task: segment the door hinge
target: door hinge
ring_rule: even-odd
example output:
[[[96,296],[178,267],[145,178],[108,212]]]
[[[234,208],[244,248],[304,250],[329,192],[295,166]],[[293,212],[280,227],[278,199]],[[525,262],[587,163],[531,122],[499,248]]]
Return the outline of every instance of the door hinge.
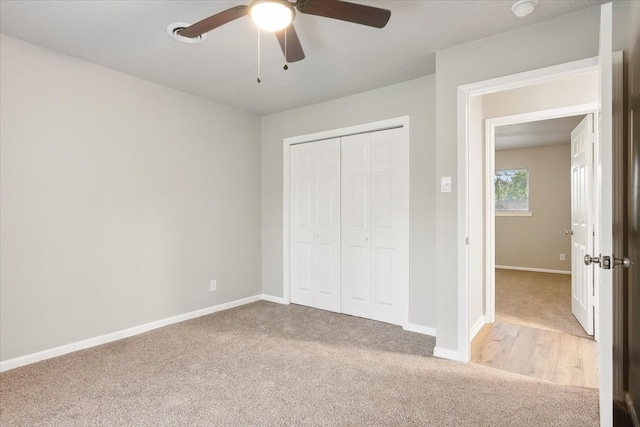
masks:
[[[465,239],[465,244],[468,245],[469,243],[469,239],[468,235]]]

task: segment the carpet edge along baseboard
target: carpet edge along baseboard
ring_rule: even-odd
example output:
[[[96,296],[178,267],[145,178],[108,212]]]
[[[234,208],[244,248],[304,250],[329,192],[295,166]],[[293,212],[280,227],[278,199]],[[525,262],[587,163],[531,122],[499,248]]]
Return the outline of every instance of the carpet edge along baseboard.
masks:
[[[262,300],[267,300],[273,302],[282,302],[277,298],[265,295],[260,294],[220,304],[158,320],[129,328],[86,339],[25,355],[10,359],[0,362],[0,373],[13,369],[41,361],[53,358],[77,351],[86,349],[133,336],[166,326],[203,316],[237,307]]]

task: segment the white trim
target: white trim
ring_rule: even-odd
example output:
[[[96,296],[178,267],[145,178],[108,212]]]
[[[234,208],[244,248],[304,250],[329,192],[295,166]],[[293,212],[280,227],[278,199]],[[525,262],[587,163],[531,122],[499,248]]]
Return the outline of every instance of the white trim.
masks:
[[[496,217],[529,217],[533,216],[533,212],[522,212],[510,211],[512,212],[506,211],[496,211],[495,214]]]
[[[283,145],[283,303],[287,304],[291,302],[290,253],[290,182],[291,178],[290,151],[292,145],[325,140],[352,135],[379,131],[397,128],[404,128],[408,139],[407,143],[410,151],[410,116],[403,116],[394,118],[315,133],[283,138]],[[409,325],[409,282],[402,291],[404,301],[402,326]]]
[[[594,57],[511,75],[459,86],[458,93],[457,133],[458,137],[458,233],[457,237],[458,253],[458,350],[461,361],[468,362],[470,358],[470,347],[468,310],[469,286],[468,265],[470,256],[466,241],[469,235],[468,174],[469,138],[470,113],[469,108],[471,97],[548,82],[561,77],[575,76],[598,70],[598,57]],[[491,274],[490,269],[486,269],[485,274]],[[495,214],[487,217],[495,220]]]
[[[290,246],[291,236],[290,225],[291,221],[290,214],[290,204],[291,156],[291,144],[287,143],[286,137],[283,141],[283,228],[283,298],[286,304],[291,303],[290,274],[291,267],[290,262]]]
[[[15,358],[0,362],[0,372],[6,371],[73,352],[86,349],[133,336],[166,326],[203,316],[237,307],[262,300],[262,295],[253,296],[233,301],[178,315],[122,330],[79,341]]]
[[[284,142],[285,146],[311,142],[353,135],[378,131],[402,127],[408,128],[409,124],[409,116],[402,116],[394,118],[346,127],[308,134],[284,138]]]
[[[287,305],[291,303],[290,302],[285,300],[283,297],[278,297],[270,295],[264,294],[261,295],[261,300],[267,301],[275,303]]]
[[[461,358],[459,352],[454,350],[436,346],[433,352],[433,356],[438,358],[465,362]]]
[[[457,115],[458,125],[458,142],[457,146],[458,160],[457,168],[458,182],[458,198],[457,202],[458,224],[457,242],[458,250],[458,308],[458,320],[457,331],[458,351],[433,349],[436,357],[436,350],[446,358],[446,354],[455,353],[457,357],[451,359],[466,362],[470,361],[470,342],[468,334],[469,316],[468,292],[469,284],[469,276],[468,272],[469,262],[469,234],[468,183],[469,153],[470,91],[461,85],[458,89],[458,111]]]
[[[523,271],[537,272],[544,273],[551,273],[556,274],[571,275],[571,271],[561,270],[547,269],[527,267],[512,266],[496,265],[495,266],[496,269],[512,270]]]
[[[494,119],[485,120],[485,134],[484,139],[485,161],[485,187],[484,185],[485,211],[484,231],[485,235],[485,281],[484,285],[485,289],[485,298],[484,311],[487,321],[491,323],[495,322],[495,219],[498,214],[495,210],[495,187],[493,184],[495,165],[495,128],[497,125]]]
[[[477,334],[487,322],[485,320],[485,316],[481,315],[474,323],[470,328],[469,332],[470,338],[472,341]]]
[[[408,323],[407,325],[403,326],[403,329],[412,332],[420,333],[421,334],[435,337],[436,335],[436,328],[417,324],[413,323]]]
[[[520,88],[536,84],[548,82],[552,81],[558,78],[576,76],[598,70],[598,57],[591,57],[584,59],[565,63],[533,70],[477,82],[459,86],[459,90],[470,96],[485,95],[497,92]]]
[[[540,110],[524,113],[485,119],[486,124],[492,123],[494,127],[516,124],[540,121],[546,120],[550,118],[556,118],[567,117],[591,113],[597,111],[598,105],[596,101],[589,103],[579,104],[556,108]]]

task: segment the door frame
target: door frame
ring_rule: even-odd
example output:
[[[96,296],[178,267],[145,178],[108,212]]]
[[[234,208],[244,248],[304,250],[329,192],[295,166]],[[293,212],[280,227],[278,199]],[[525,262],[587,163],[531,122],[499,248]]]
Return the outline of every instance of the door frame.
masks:
[[[470,361],[470,344],[471,338],[469,319],[469,297],[470,281],[474,280],[477,286],[483,287],[481,282],[485,281],[485,275],[469,276],[469,262],[471,258],[482,259],[484,270],[488,268],[485,257],[486,244],[475,244],[470,250],[469,241],[470,230],[476,236],[482,236],[486,228],[483,216],[485,212],[485,207],[470,203],[469,198],[470,171],[469,152],[472,138],[479,139],[485,134],[473,134],[471,130],[472,117],[471,102],[475,97],[552,81],[559,78],[574,76],[598,70],[598,56],[585,59],[464,85],[458,87],[458,169],[458,182],[460,187],[458,193],[458,343],[458,360],[465,362]],[[472,177],[477,182],[483,182],[484,175],[480,167],[480,176]]]
[[[484,274],[479,278],[469,276],[469,259],[473,256],[482,258],[485,269],[484,244],[474,245],[474,252],[470,250],[469,243],[470,225],[477,226],[478,219],[484,212],[483,207],[469,204],[469,149],[472,137],[471,128],[471,101],[474,97],[549,81],[561,77],[567,77],[595,70],[600,72],[599,56],[470,84],[458,86],[458,180],[460,188],[458,194],[458,360],[465,362],[470,361],[469,280],[484,280]],[[598,303],[595,317],[599,320],[598,331],[609,331],[608,334],[599,334],[598,340],[600,397],[601,406],[600,411],[602,425],[610,425],[612,417],[612,407],[608,405],[603,406],[601,402],[612,402],[613,398],[612,392],[618,373],[613,371],[613,318],[612,307],[601,307]],[[623,133],[623,122],[616,111],[622,109],[623,65],[623,52],[615,52],[611,54],[612,64],[612,104],[614,118],[611,124],[612,136],[611,146],[620,142],[619,138]],[[606,298],[612,294],[612,289],[601,289],[605,297],[600,296],[600,272],[594,274],[595,299]],[[600,141],[597,137],[594,148],[594,162],[597,168],[600,153]],[[602,219],[597,208],[593,219],[596,225],[602,224]],[[606,18],[611,19],[611,7],[610,3],[601,7],[607,14]],[[483,217],[479,221],[483,226],[474,230],[475,235],[481,235],[484,231]],[[613,203],[617,203],[617,199],[613,198]]]
[[[399,128],[403,128],[405,141],[410,151],[410,116],[403,116],[394,118],[324,131],[283,138],[283,260],[283,294],[282,303],[291,304],[291,250],[290,245],[291,233],[290,229],[291,167],[291,145],[314,142],[353,135]],[[409,277],[401,294],[405,296],[401,305],[403,322],[401,326],[405,329],[409,328],[410,271],[406,272]],[[409,214],[410,216],[411,199],[409,195]],[[407,165],[407,170],[410,175],[410,165]],[[410,242],[407,242],[408,248],[410,248]],[[409,192],[411,184],[409,179]]]
[[[495,167],[495,128],[501,126],[531,122],[587,114],[593,114],[595,138],[597,138],[597,122],[598,102],[584,104],[579,104],[553,109],[542,110],[519,114],[485,119],[485,167],[484,186],[485,218],[489,219],[485,221],[485,251],[486,255],[485,278],[485,303],[484,307],[485,323],[495,323],[495,201],[495,193],[493,183],[493,175]],[[593,200],[589,200],[589,209],[593,208]],[[597,335],[597,318],[594,327]],[[474,339],[471,333],[470,340]]]

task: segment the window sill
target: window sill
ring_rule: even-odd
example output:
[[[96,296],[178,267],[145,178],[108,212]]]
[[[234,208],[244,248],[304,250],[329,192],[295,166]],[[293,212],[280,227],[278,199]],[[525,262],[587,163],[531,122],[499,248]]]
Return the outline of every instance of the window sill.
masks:
[[[495,212],[495,216],[498,217],[529,217],[533,216],[533,212],[517,212],[513,211],[515,212]]]

